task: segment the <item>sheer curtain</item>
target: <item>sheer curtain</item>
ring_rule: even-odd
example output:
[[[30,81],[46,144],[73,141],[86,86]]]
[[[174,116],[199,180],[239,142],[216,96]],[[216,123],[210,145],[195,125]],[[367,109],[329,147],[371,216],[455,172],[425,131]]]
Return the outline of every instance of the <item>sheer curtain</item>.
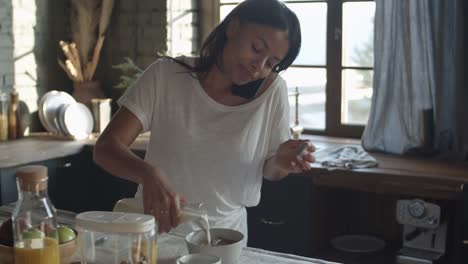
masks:
[[[459,14],[457,7],[461,0],[448,1],[432,0],[409,1],[405,0],[376,0],[375,29],[375,40],[374,47],[375,59],[374,92],[369,120],[362,138],[363,147],[367,150],[401,154],[412,153],[431,154],[435,153],[465,158],[467,140],[463,136],[467,132],[462,115],[467,115],[467,101],[463,101],[459,98],[468,87],[463,87],[457,77],[457,48],[459,48]]]

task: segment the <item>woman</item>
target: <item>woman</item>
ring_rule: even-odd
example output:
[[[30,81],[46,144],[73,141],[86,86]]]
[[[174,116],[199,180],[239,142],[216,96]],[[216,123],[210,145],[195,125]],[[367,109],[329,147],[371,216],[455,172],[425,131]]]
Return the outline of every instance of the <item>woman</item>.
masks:
[[[246,207],[258,205],[262,179],[279,180],[292,173],[308,169],[313,159],[314,146],[309,145],[307,154],[297,156],[297,150],[300,140],[290,140],[288,95],[285,81],[277,74],[290,66],[299,53],[301,40],[298,18],[283,4],[275,0],[247,0],[238,5],[214,30],[204,43],[198,58],[159,59],[146,70],[139,79],[118,101],[121,106],[96,143],[94,158],[97,163],[112,174],[141,184],[135,197],[141,198],[145,212],[154,215],[158,222],[160,232],[167,232],[179,224],[180,202],[204,202],[207,208],[211,227],[220,227],[236,229],[247,235]],[[129,150],[129,146],[140,133],[146,131],[152,131],[145,159],[140,159]]]

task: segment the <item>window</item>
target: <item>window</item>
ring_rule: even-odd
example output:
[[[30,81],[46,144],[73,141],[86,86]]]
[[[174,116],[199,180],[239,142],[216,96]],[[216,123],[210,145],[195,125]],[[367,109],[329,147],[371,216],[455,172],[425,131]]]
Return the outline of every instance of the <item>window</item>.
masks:
[[[299,124],[304,127],[305,133],[320,134],[335,136],[360,137],[368,118],[371,103],[373,72],[373,38],[375,6],[374,1],[338,0],[283,0],[285,4],[294,11],[300,20],[303,40],[300,54],[291,67],[281,74],[287,82],[290,90],[291,122],[295,121],[295,90],[297,86],[299,93]],[[215,0],[218,18],[222,19],[241,1],[225,0]]]

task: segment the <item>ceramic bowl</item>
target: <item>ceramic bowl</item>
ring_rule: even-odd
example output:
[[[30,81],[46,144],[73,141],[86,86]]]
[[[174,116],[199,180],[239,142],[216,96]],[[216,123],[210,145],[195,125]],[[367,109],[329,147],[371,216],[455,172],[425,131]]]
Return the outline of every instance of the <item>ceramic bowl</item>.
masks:
[[[60,263],[63,264],[69,264],[71,261],[75,253],[78,248],[77,238],[75,238],[75,239],[59,245],[60,257]],[[11,247],[5,246],[0,244],[0,264],[14,264],[14,251],[13,247]],[[73,229],[75,232],[76,234],[76,230]]]
[[[212,241],[219,244],[212,246],[207,244],[206,232],[202,230],[193,231],[186,236],[185,240],[188,250],[190,254],[198,253],[211,255],[218,256],[222,260],[222,264],[235,264],[239,259],[242,251],[244,236],[241,232],[232,229],[212,228],[210,230]]]

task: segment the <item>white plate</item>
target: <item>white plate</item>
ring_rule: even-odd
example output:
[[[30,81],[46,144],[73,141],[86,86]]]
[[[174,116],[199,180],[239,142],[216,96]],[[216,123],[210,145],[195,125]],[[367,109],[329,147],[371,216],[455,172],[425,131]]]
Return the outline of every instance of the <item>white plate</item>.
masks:
[[[68,134],[78,139],[82,139],[86,138],[91,134],[93,127],[93,117],[91,112],[86,105],[79,103],[74,103],[66,106],[65,107],[63,115],[63,119],[64,131]]]
[[[46,123],[44,115],[42,110],[43,108],[44,101],[47,96],[50,95],[50,92],[49,92],[45,94],[40,98],[38,105],[38,113],[40,121],[43,126],[46,130],[47,132],[51,128],[47,127],[47,123]]]
[[[64,104],[66,105],[71,104],[76,102],[74,98],[66,92],[58,91],[48,91],[43,97],[42,105],[40,104],[40,111],[42,111],[42,119],[40,115],[39,115],[42,122],[47,131],[54,133],[60,133],[62,132],[59,125],[57,113],[60,106]]]
[[[331,242],[332,246],[337,249],[342,251],[356,253],[369,253],[378,251],[384,248],[386,244],[383,240],[374,236],[360,235],[342,235],[344,236],[339,236],[332,239]]]
[[[58,108],[57,113],[59,126],[62,133],[67,136],[71,136],[67,130],[64,121],[65,109],[66,111],[67,106],[70,106],[69,105],[63,104]]]

